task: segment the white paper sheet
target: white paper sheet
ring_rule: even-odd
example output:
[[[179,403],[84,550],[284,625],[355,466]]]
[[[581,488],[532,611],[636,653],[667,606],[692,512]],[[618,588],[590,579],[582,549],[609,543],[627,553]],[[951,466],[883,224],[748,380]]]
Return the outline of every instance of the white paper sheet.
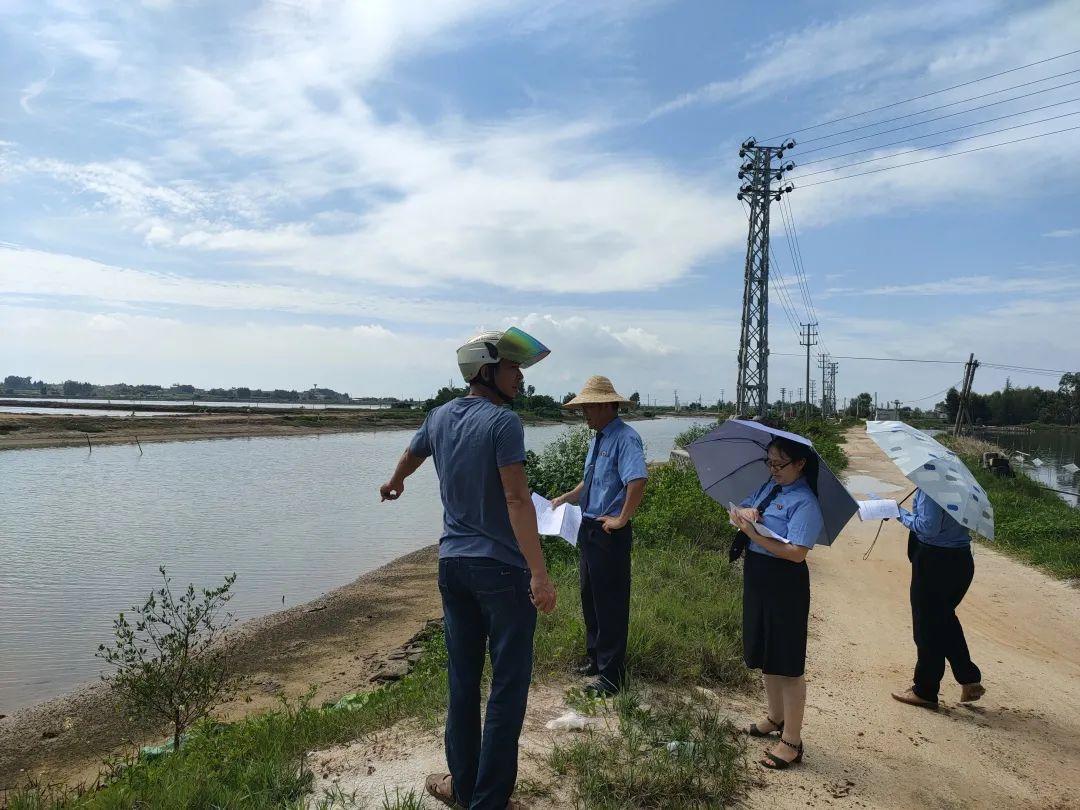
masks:
[[[899,517],[899,509],[896,501],[889,499],[876,499],[872,500],[863,500],[857,501],[861,521],[868,521],[881,520]]]
[[[788,539],[773,532],[761,523],[754,523],[755,530],[760,534],[765,537],[777,540],[777,541],[790,544]],[[730,511],[736,511],[739,507],[732,502],[729,502],[728,507]],[[729,524],[738,528],[737,524],[729,519]]]
[[[531,497],[536,511],[538,533],[542,535],[559,536],[575,547],[581,522],[581,509],[575,504],[564,504],[552,509],[552,502],[534,492]]]

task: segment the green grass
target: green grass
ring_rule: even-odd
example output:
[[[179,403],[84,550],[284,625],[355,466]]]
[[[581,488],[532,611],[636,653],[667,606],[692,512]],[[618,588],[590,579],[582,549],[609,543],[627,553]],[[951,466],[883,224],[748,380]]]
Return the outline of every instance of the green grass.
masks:
[[[1014,478],[999,478],[981,467],[979,457],[954,447],[986,492],[994,508],[995,538],[989,545],[1029,563],[1040,567],[1058,578],[1080,579],[1080,509],[1069,506],[1055,494],[1039,487],[1035,482],[1019,471]]]
[[[556,745],[547,762],[556,776],[568,782],[574,806],[600,810],[632,807],[664,809],[729,807],[748,783],[744,740],[727,721],[721,720],[704,698],[682,700],[676,694],[651,692],[643,694],[632,687],[616,697],[613,704],[619,720],[618,733],[587,732],[567,744]]]
[[[743,687],[750,678],[741,661],[741,578],[728,562],[726,550],[735,531],[727,524],[727,512],[702,492],[692,469],[666,464],[653,470],[645,499],[634,521],[633,580],[627,666],[636,678],[649,682],[676,684],[699,683]],[[584,655],[584,631],[579,598],[577,552],[560,540],[545,540],[545,553],[558,590],[559,610],[540,619],[536,641],[537,669],[543,673],[567,673]]]

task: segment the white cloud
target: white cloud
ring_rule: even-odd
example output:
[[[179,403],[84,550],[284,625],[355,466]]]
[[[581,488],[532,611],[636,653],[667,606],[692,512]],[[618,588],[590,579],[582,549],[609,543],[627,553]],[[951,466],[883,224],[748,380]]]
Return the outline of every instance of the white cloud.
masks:
[[[1058,229],[1043,234],[1044,237],[1051,238],[1067,238],[1076,236],[1080,236],[1080,228],[1067,228],[1065,229]]]
[[[883,285],[872,287],[829,288],[826,295],[868,295],[885,296],[908,295],[918,296],[994,294],[1055,294],[1080,289],[1080,277],[1057,277],[1045,278],[1031,277],[1009,278],[981,275],[940,279],[923,283]]]
[[[914,95],[912,87],[936,88],[949,86],[1000,70],[1002,65],[1017,66],[1074,49],[1080,26],[1075,0],[1030,5],[1003,18],[1000,2],[923,3],[914,5],[891,4],[822,22],[814,22],[764,43],[754,43],[745,60],[752,65],[740,75],[711,82],[659,105],[649,116],[654,118],[691,106],[783,95],[822,84],[826,103],[834,109],[822,111],[822,121]],[[847,86],[846,98],[836,100],[836,88]]]
[[[366,280],[409,288],[466,283],[551,292],[653,289],[684,276],[717,252],[738,247],[743,240],[741,215],[734,200],[715,196],[707,179],[682,177],[656,162],[597,150],[589,140],[609,124],[601,120],[559,120],[535,115],[473,125],[450,116],[432,125],[402,116],[390,121],[375,114],[365,97],[368,85],[404,53],[430,46],[461,22],[508,9],[510,2],[453,2],[433,6],[427,3],[329,3],[315,8],[276,4],[262,9],[247,21],[248,45],[227,61],[188,67],[163,75],[143,104],[159,118],[177,117],[176,153],[204,162],[198,173],[213,176],[213,186],[191,180],[193,166],[162,159],[97,161],[83,164],[37,157],[23,161],[24,168],[62,181],[99,200],[155,248],[220,254],[299,272]],[[320,233],[307,209],[334,194],[361,199],[352,227]],[[262,167],[256,174],[244,169],[250,160]],[[284,222],[280,209],[292,209]]]
[[[20,95],[19,103],[23,110],[28,114],[34,113],[30,103],[43,93],[47,87],[49,82],[54,74],[50,73],[47,77],[32,82],[23,89]]]

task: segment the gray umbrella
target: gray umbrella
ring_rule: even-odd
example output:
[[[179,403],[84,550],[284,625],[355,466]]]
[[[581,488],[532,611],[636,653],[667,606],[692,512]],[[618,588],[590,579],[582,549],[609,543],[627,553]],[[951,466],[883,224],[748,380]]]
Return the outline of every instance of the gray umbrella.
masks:
[[[703,490],[716,501],[725,506],[730,502],[738,503],[758,490],[771,476],[766,464],[768,445],[777,435],[812,447],[812,442],[801,436],[745,420],[729,419],[688,447],[688,451],[694,464]],[[818,455],[819,465],[816,488],[824,520],[824,535],[816,539],[817,544],[830,545],[858,509],[857,503]]]

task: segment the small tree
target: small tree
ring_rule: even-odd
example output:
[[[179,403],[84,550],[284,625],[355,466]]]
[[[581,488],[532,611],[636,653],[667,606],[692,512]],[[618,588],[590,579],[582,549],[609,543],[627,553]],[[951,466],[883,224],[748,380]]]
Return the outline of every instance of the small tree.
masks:
[[[114,622],[115,646],[100,645],[96,655],[117,670],[112,676],[102,675],[136,716],[172,723],[174,750],[178,749],[182,733],[196,721],[208,715],[223,699],[228,689],[229,675],[225,652],[216,643],[224,631],[232,622],[232,615],[223,611],[232,596],[230,591],[236,579],[235,573],[226,577],[222,585],[212,590],[202,589],[199,595],[191,583],[179,598],[175,597],[164,567],[159,567],[164,586],[151,593],[144,606],[131,608],[138,617],[133,626],[122,612]]]

